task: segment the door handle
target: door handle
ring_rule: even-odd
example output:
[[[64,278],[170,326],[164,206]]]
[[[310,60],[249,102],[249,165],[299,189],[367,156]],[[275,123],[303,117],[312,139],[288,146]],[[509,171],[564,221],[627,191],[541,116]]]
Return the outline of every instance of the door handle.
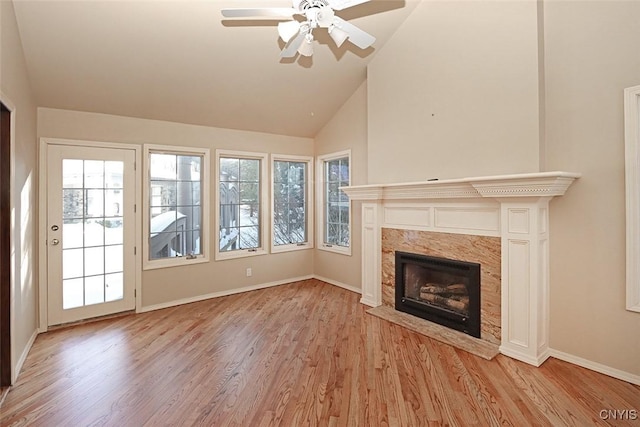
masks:
[[[61,242],[57,239],[52,239],[51,242],[52,245],[57,245]]]

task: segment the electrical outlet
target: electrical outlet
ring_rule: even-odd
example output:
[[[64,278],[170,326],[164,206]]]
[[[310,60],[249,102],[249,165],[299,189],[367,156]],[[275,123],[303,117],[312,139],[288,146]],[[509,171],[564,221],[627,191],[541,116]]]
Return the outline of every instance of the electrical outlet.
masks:
[[[247,268],[246,271],[246,275],[247,277],[251,277],[252,275],[252,270],[251,268]]]

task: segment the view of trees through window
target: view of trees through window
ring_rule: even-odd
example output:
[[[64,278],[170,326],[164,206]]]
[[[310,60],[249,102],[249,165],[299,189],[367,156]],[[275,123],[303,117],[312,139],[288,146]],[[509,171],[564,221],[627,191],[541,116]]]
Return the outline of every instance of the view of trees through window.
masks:
[[[324,243],[328,245],[333,245],[346,247],[350,246],[349,213],[350,206],[348,197],[339,187],[349,185],[349,156],[335,159],[324,161]]]
[[[273,242],[275,246],[307,242],[307,197],[306,193],[307,185],[307,162],[275,160],[273,164],[274,172],[273,201],[274,205],[273,220]]]
[[[260,159],[232,157],[220,157],[219,164],[219,207],[220,211],[219,224],[219,251],[224,252],[238,250],[255,249],[261,247],[260,230],[261,207],[260,193],[261,189],[260,174],[261,163]]]
[[[149,244],[150,259],[157,259],[198,255],[202,254],[200,242],[202,237],[201,222],[202,213],[201,198],[202,193],[201,176],[202,156],[167,153],[150,153],[149,158],[150,189],[149,212],[150,217]]]

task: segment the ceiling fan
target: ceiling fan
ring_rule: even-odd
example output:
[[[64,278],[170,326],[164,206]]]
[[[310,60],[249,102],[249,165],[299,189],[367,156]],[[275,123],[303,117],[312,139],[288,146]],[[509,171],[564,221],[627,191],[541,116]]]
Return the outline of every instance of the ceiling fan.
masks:
[[[369,47],[377,40],[371,35],[336,15],[334,11],[338,11],[364,3],[371,0],[292,0],[292,8],[235,8],[222,10],[222,15],[227,18],[267,17],[275,19],[292,18],[292,20],[278,23],[278,34],[286,44],[283,49],[280,56],[284,58],[294,57],[298,53],[304,56],[311,56],[313,52],[313,30],[317,28],[327,28],[329,34],[339,48],[347,39],[362,50]],[[301,21],[293,19],[294,15],[302,15],[307,20]]]

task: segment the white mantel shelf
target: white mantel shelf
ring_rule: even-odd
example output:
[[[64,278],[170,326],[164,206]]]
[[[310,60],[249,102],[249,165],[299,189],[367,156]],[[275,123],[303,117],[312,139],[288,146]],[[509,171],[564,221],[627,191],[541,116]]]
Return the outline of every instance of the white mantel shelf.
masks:
[[[362,201],[362,303],[374,307],[382,305],[381,256],[381,228],[392,228],[500,237],[501,241],[501,353],[536,366],[542,364],[549,356],[549,202],[553,197],[562,196],[575,179],[580,177],[580,173],[548,172],[476,177],[405,183],[382,184],[341,187],[351,200]]]
[[[475,177],[417,182],[386,184],[380,184],[340,187],[352,200],[396,200],[419,199],[508,197],[550,197],[563,195],[572,182],[581,176],[579,173],[572,173],[559,171],[549,172],[533,173]]]

